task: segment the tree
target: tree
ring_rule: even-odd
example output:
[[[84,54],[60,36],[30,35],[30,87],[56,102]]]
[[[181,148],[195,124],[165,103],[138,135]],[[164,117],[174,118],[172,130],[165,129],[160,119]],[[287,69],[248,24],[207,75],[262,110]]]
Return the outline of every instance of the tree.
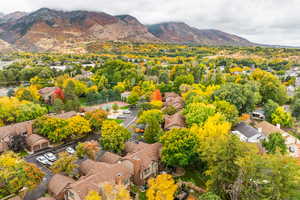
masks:
[[[163,102],[161,101],[151,101],[150,104],[152,105],[153,109],[161,109],[163,106]]]
[[[9,148],[15,152],[19,152],[24,150],[26,146],[26,137],[22,135],[14,135],[16,136],[12,136],[11,143],[9,144]]]
[[[221,200],[221,198],[217,195],[211,192],[208,192],[200,196],[200,199],[203,200]]]
[[[169,131],[164,133],[160,138],[160,142],[161,142],[163,146],[161,154],[162,156],[162,161],[168,165],[171,166],[176,166],[185,167],[191,165],[191,164],[196,162],[198,157],[198,138],[196,134],[185,128],[180,128],[182,129],[173,129]]]
[[[104,183],[104,184],[100,186],[101,194],[102,197],[107,200],[131,200],[129,191],[128,191],[124,185],[113,185],[108,183]]]
[[[86,156],[90,159],[95,160],[96,158],[96,153],[100,151],[100,147],[97,141],[86,141],[88,142],[80,143],[76,146],[76,152],[78,157],[83,158],[85,156]]]
[[[162,101],[162,98],[160,90],[156,90],[152,93],[151,97],[151,101]]]
[[[194,78],[192,74],[187,74],[189,75],[180,75],[175,78],[174,82],[175,90],[178,91],[179,91],[179,87],[183,84],[192,85],[194,82]]]
[[[10,97],[14,96],[15,95],[15,91],[11,88],[10,88],[7,93],[7,96]]]
[[[64,104],[62,100],[58,98],[57,97],[54,101],[53,106],[53,111],[56,113],[62,113],[60,112],[64,110]]]
[[[299,189],[300,181],[299,183],[300,170],[299,165],[296,160],[287,155],[275,154],[267,154],[261,155],[254,153],[252,153],[240,158],[237,162],[240,169],[238,178],[233,186],[231,195],[233,200],[243,199],[247,200],[258,199],[298,199],[296,194],[299,193]]]
[[[176,113],[177,111],[177,110],[174,106],[170,105],[168,106],[163,109],[163,113],[168,115],[172,115]]]
[[[31,87],[23,88],[19,88],[16,92],[15,96],[19,99],[22,100],[31,101],[37,103],[38,103],[40,99],[40,95],[36,86],[29,86]]]
[[[271,122],[276,125],[277,124],[279,124],[285,127],[292,127],[293,121],[291,114],[285,111],[283,107],[279,107],[274,111],[276,112],[272,113],[271,118]]]
[[[194,124],[201,125],[211,116],[215,114],[215,107],[212,105],[201,103],[190,103],[192,104],[188,104],[185,109],[184,112],[186,119],[186,123],[189,127],[193,125]]]
[[[285,143],[285,139],[283,137],[280,133],[271,133],[268,137],[268,138],[263,141],[262,144],[264,146],[268,153],[274,154],[275,153],[278,151],[284,154],[287,152],[287,147]]]
[[[119,125],[117,122],[111,120],[107,120],[103,122],[101,130],[102,137],[101,137],[100,141],[103,146],[104,149],[113,151],[119,153],[120,153],[124,150],[125,146],[125,142],[131,137],[131,133],[124,127]]]
[[[78,98],[73,99],[75,100],[67,100],[65,104],[65,108],[64,106],[65,111],[79,111],[80,109],[80,100],[79,102]]]
[[[259,103],[260,98],[259,97],[259,93],[257,92],[255,87],[246,84],[244,85],[233,83],[227,83],[223,85],[222,85],[220,89],[216,90],[213,95],[214,100],[224,100],[230,103],[231,104],[235,105],[239,112],[241,115],[241,113],[250,112],[254,109],[256,104]]]
[[[236,107],[233,105],[225,101],[217,101],[212,104],[215,106],[216,110],[217,113],[221,113],[226,119],[228,121],[233,125],[237,123],[238,119],[238,115],[239,113]]]
[[[11,194],[18,194],[21,190],[26,188],[29,190],[33,189],[42,182],[43,176],[44,178],[44,173],[37,167],[33,164],[27,162],[19,157],[18,155],[11,152],[7,152],[0,155],[0,186],[1,184],[0,191],[0,198],[3,198]]]
[[[127,99],[127,103],[129,103],[131,105],[136,105],[140,98],[140,97],[137,93],[133,92],[131,92]]]
[[[161,129],[161,124],[163,121],[163,115],[161,111],[160,110],[152,109],[153,110],[148,110],[143,112],[139,118],[138,121],[138,123],[145,124],[146,126],[144,134],[144,139],[145,137],[146,142],[151,143],[157,142],[160,136],[163,132],[162,127]]]
[[[292,115],[298,119],[300,118],[300,99],[298,99],[294,101],[292,105],[291,104]]]
[[[75,92],[75,84],[73,80],[69,79],[65,84],[64,88],[64,92],[65,100],[68,101],[76,100],[78,98]]]
[[[96,191],[91,190],[90,192],[89,190],[87,197],[86,195],[85,200],[102,200],[102,199],[99,193]]]
[[[67,132],[69,132],[69,134],[73,139],[77,139],[82,137],[86,135],[87,133],[91,132],[91,127],[89,121],[82,117],[78,115],[73,117],[72,117],[66,120],[67,121],[67,125],[68,126],[64,127]]]
[[[266,104],[264,105],[264,109],[266,120],[270,122],[272,121],[272,115],[276,110],[279,106],[278,104],[271,100],[268,100]]]
[[[114,104],[113,103],[112,108],[114,111],[115,113],[119,108],[120,107],[116,104]]]
[[[147,200],[173,200],[174,198],[175,192],[176,192],[178,187],[177,186],[171,175],[167,174],[161,174],[163,175],[159,175],[155,178],[150,178],[148,182],[148,189],[146,192]]]
[[[63,173],[69,176],[75,176],[74,171],[77,167],[78,169],[78,165],[76,164],[77,158],[76,156],[68,154],[67,152],[62,152],[60,153],[59,154],[59,159],[53,163],[53,164],[51,167],[52,172],[55,173]]]
[[[85,113],[85,117],[90,123],[91,127],[93,131],[100,131],[101,127],[102,127],[103,121],[107,119],[107,112],[103,110],[99,109],[97,109],[97,110],[89,112],[87,112]]]

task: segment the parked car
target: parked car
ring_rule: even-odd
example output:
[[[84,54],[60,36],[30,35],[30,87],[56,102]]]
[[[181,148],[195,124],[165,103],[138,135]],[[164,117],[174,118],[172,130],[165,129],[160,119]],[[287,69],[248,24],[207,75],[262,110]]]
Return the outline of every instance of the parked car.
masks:
[[[120,115],[116,117],[118,118],[116,119],[126,119],[128,117],[124,115]]]
[[[49,153],[44,154],[45,158],[48,159],[48,160],[53,162],[57,160],[57,157],[51,152],[47,152]]]
[[[51,162],[46,158],[43,156],[38,156],[36,159],[38,162],[44,165],[52,165],[52,162]]]
[[[69,154],[75,154],[77,152],[73,149],[75,148],[69,147],[67,147],[66,150]]]
[[[144,133],[145,129],[145,124],[137,124],[135,130],[136,133]]]
[[[130,114],[133,113],[129,110],[125,110],[124,109],[123,114]]]

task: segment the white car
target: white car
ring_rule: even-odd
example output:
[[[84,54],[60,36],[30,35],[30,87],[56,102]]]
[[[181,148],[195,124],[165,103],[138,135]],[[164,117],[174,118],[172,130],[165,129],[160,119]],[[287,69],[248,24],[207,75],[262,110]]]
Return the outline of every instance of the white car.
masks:
[[[124,109],[123,114],[130,114],[133,113],[129,110],[125,110]]]
[[[51,152],[47,152],[49,153],[44,154],[45,158],[48,159],[48,160],[53,162],[57,160],[56,156],[52,153]]]
[[[40,163],[44,165],[52,165],[52,162],[51,162],[43,156],[40,156],[35,159]]]
[[[67,147],[66,150],[69,154],[75,154],[76,151],[71,147]]]

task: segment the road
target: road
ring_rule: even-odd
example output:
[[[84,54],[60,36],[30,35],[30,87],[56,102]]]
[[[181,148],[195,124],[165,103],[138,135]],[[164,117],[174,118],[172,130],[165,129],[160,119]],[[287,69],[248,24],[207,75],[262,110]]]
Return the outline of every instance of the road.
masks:
[[[53,152],[56,156],[61,152],[65,151],[66,148],[70,146],[74,148],[75,150],[76,145],[80,142],[95,140],[99,140],[99,134],[94,134],[86,138],[71,142],[70,143],[61,145],[54,148],[49,148],[28,156],[24,158],[27,162],[33,163],[37,166],[45,173],[45,177],[43,179],[42,183],[35,189],[27,193],[25,197],[24,196],[24,200],[36,200],[44,195],[47,191],[47,187],[50,180],[53,175],[51,171],[45,166],[37,162],[36,158],[41,155],[43,155],[48,152]],[[132,113],[128,115],[126,119],[124,119],[123,126],[127,128],[134,124],[137,117],[138,110],[131,110]]]

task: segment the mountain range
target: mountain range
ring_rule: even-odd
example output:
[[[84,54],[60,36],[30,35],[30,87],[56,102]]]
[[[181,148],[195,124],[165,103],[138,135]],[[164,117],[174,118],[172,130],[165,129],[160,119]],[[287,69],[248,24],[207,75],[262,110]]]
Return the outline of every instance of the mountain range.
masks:
[[[116,41],[120,41],[154,43],[188,43],[202,45],[219,45],[242,46],[254,46],[255,44],[245,39],[235,35],[212,29],[198,29],[190,26],[182,22],[167,22],[151,25],[145,25],[138,21],[135,17],[128,15],[122,15],[114,16],[103,12],[81,11],[63,11],[46,8],[42,8],[32,13],[16,12],[6,15],[0,14],[0,51],[4,45],[6,50],[11,49],[17,49],[27,51],[42,51],[67,52],[86,52],[85,46],[91,42]]]

